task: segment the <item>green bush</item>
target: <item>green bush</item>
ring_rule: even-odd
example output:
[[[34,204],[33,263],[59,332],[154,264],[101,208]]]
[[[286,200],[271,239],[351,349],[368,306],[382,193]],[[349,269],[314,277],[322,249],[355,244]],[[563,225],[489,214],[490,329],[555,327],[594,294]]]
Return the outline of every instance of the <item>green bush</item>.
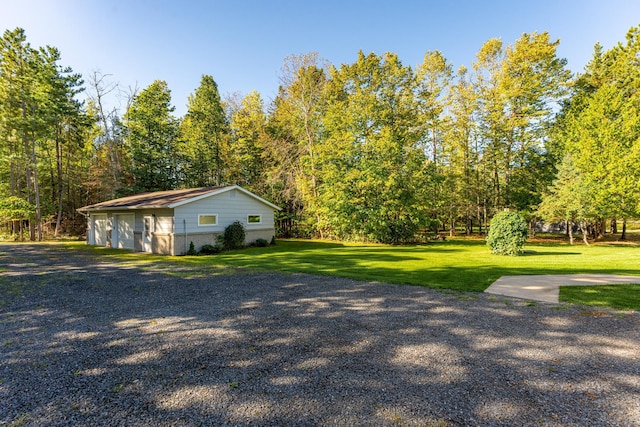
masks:
[[[270,244],[269,243],[266,239],[265,239],[260,238],[256,239],[255,243],[257,247],[266,247]]]
[[[197,250],[196,252],[194,244],[191,240],[189,247],[189,249],[186,253],[186,255],[191,255],[189,256],[197,255]]]
[[[240,221],[236,221],[224,229],[223,242],[225,249],[236,249],[244,247],[245,237],[245,230],[243,225]]]
[[[524,244],[528,235],[528,227],[526,222],[519,214],[512,212],[501,212],[494,216],[490,224],[489,233],[487,237],[487,244],[490,248],[493,254],[515,256],[522,254]]]
[[[273,235],[270,243],[271,245],[275,245],[276,243],[275,235],[274,237]]]
[[[220,244],[213,245],[207,244],[206,244],[201,247],[200,252],[200,253],[205,255],[216,254],[222,252],[223,248],[224,247]]]

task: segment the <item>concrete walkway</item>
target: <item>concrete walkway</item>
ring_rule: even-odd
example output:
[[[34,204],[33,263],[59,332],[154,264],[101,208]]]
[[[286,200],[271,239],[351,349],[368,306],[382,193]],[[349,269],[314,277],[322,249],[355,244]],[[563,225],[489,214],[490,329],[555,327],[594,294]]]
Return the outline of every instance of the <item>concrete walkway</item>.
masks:
[[[512,276],[502,276],[485,290],[486,293],[520,298],[553,303],[559,303],[559,286],[582,286],[601,285],[624,284],[640,284],[640,277],[636,276],[627,276],[604,274],[576,274],[574,275],[534,275]]]

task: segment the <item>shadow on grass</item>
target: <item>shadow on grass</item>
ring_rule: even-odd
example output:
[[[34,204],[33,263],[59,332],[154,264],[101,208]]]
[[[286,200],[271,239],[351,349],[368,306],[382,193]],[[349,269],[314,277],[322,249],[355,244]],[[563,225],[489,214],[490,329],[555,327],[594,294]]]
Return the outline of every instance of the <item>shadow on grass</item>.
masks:
[[[83,250],[104,255],[113,260],[124,261],[133,265],[163,266],[180,274],[184,277],[195,276],[220,274],[222,268],[238,268],[339,276],[358,280],[417,285],[433,288],[448,288],[463,291],[483,292],[491,283],[504,275],[574,274],[583,273],[602,273],[636,275],[640,274],[640,251],[633,248],[588,248],[578,251],[566,245],[533,244],[528,246],[532,252],[519,257],[503,257],[490,254],[483,241],[471,240],[454,240],[424,245],[400,246],[376,245],[362,245],[321,241],[281,240],[274,246],[263,248],[256,247],[209,256],[169,257],[92,248]]]

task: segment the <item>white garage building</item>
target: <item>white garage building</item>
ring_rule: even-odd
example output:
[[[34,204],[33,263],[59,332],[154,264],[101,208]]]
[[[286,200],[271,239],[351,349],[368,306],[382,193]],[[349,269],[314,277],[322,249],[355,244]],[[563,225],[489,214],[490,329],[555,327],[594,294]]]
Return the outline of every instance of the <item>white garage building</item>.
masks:
[[[186,254],[191,241],[198,251],[204,244],[215,244],[217,236],[222,234],[227,226],[236,221],[243,223],[246,233],[246,244],[260,238],[270,241],[275,235],[274,213],[279,207],[236,185],[231,186],[198,188],[147,193],[107,201],[77,209],[87,217],[87,244],[133,250],[158,254],[177,255]]]

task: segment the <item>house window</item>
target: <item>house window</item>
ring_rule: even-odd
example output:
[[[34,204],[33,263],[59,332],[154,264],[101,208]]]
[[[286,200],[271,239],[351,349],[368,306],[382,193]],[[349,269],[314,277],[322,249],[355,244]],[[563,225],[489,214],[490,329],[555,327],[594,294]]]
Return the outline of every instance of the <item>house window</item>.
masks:
[[[198,217],[198,225],[201,226],[212,226],[217,225],[217,214],[200,214]]]
[[[260,224],[261,222],[261,215],[259,214],[254,214],[252,215],[248,215],[247,219],[247,223],[250,224]]]

